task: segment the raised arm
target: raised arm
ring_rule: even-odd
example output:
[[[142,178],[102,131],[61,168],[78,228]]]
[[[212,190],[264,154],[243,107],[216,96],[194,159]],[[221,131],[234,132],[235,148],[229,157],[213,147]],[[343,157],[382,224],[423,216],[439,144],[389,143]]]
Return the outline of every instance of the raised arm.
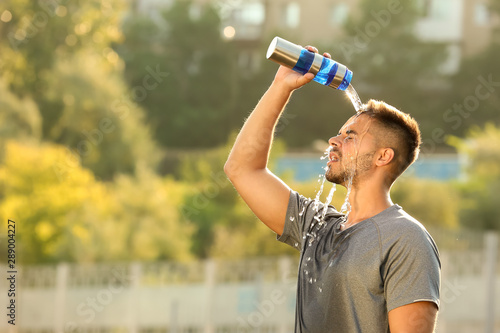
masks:
[[[279,235],[281,235],[283,231],[290,189],[285,183],[269,171],[267,167],[270,149],[272,144],[275,127],[293,91],[301,87],[312,80],[314,76],[309,73],[304,76],[282,66],[278,70],[273,82],[245,123],[236,139],[235,143],[224,167],[224,171],[238,192],[258,218]],[[309,51],[318,52],[314,47],[308,47]]]

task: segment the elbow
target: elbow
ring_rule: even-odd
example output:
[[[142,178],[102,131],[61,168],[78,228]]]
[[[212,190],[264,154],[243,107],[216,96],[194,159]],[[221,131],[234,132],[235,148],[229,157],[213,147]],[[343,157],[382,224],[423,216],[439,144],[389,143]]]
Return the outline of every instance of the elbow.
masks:
[[[228,159],[225,164],[224,167],[224,171],[227,177],[231,180],[233,180],[236,176],[238,172],[237,172],[239,168],[238,168],[236,163],[235,163],[229,159]]]

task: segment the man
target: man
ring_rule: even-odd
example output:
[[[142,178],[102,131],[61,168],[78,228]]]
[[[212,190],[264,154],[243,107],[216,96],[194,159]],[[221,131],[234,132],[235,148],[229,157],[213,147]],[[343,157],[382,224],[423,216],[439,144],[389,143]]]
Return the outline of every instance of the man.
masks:
[[[348,120],[337,135],[329,140],[329,159],[325,176],[331,182],[350,187],[348,198],[351,211],[345,216],[330,206],[318,205],[295,192],[266,168],[275,126],[293,91],[310,82],[314,76],[310,73],[302,75],[284,67],[280,67],[273,82],[241,129],[224,169],[236,189],[259,219],[279,235],[278,239],[301,250],[296,307],[296,332],[433,332],[439,305],[440,266],[438,248],[423,226],[391,201],[390,189],[395,180],[417,158],[420,141],[418,125],[413,118],[382,102],[369,101],[360,113]],[[313,52],[319,52],[313,47],[306,47]]]

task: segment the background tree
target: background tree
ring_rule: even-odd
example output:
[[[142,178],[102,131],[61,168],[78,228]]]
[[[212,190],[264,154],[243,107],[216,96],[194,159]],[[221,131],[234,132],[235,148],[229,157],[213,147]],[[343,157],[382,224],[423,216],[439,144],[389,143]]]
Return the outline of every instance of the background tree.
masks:
[[[456,147],[459,153],[466,157],[468,164],[466,169],[467,181],[458,185],[462,200],[460,215],[461,224],[465,226],[476,229],[500,230],[500,224],[498,218],[500,212],[498,204],[497,195],[500,190],[500,128],[492,123],[488,123],[483,127],[472,127],[465,138],[451,137],[449,140],[452,145]]]
[[[405,112],[410,113],[418,119],[424,138],[429,136],[435,127],[435,116],[436,108],[443,96],[443,81],[446,77],[442,72],[440,67],[446,59],[447,53],[444,45],[438,43],[421,41],[415,33],[417,20],[421,17],[422,13],[418,2],[412,1],[390,2],[383,0],[363,0],[360,4],[361,12],[357,15],[350,16],[345,25],[346,37],[339,45],[348,65],[354,70],[354,85],[363,101],[370,98],[386,101]]]
[[[230,43],[222,40],[220,30],[220,20],[215,8],[210,5],[196,7],[189,1],[177,1],[163,13],[159,22],[153,22],[139,15],[133,15],[127,19],[124,26],[125,40],[117,49],[118,53],[123,56],[126,66],[126,76],[130,86],[141,84],[143,78],[140,73],[149,61],[159,64],[169,75],[163,87],[152,92],[150,97],[140,104],[148,111],[148,119],[157,141],[165,147],[212,147],[225,143],[231,129],[230,116],[236,102],[234,89],[238,86],[237,71],[234,66],[235,55]]]
[[[496,124],[500,124],[500,116],[498,112],[500,108],[500,67],[498,60],[500,57],[500,42],[494,42],[485,51],[475,56],[463,59],[458,72],[454,76],[452,82],[452,87],[446,99],[441,119],[436,119],[441,123],[446,132],[455,135],[464,136],[472,126],[482,126],[488,122],[492,122]],[[478,86],[480,90],[478,94]]]
[[[39,109],[42,121],[42,139],[67,146],[75,157],[82,159],[82,163],[93,170],[99,178],[110,179],[116,172],[133,172],[138,162],[154,165],[154,145],[142,121],[142,110],[134,106],[134,91],[128,92],[126,86],[122,84],[121,71],[123,65],[118,56],[110,47],[111,43],[116,42],[121,38],[120,28],[120,13],[124,10],[123,2],[118,0],[96,1],[79,1],[62,4],[52,1],[31,2],[10,0],[0,3],[0,12],[8,11],[11,19],[0,26],[0,64],[0,74],[9,90],[21,98],[32,99]]]
[[[6,145],[5,157],[0,165],[0,215],[3,220],[13,219],[17,222],[16,235],[20,263],[26,264],[56,262],[95,262],[137,260],[149,261],[156,260],[185,260],[192,257],[190,252],[192,227],[180,212],[181,201],[188,189],[184,183],[158,177],[147,168],[139,168],[137,176],[119,175],[114,183],[103,183],[96,179],[90,170],[83,168],[75,161],[65,181],[60,182],[53,168],[67,159],[64,147],[52,144],[24,143],[9,141]],[[2,224],[1,234],[6,234],[6,224]]]
[[[7,139],[28,140],[32,140],[37,141],[41,139],[41,117],[38,109],[35,103],[30,98],[20,99],[8,90],[5,83],[0,79],[0,144],[3,149],[3,145]]]

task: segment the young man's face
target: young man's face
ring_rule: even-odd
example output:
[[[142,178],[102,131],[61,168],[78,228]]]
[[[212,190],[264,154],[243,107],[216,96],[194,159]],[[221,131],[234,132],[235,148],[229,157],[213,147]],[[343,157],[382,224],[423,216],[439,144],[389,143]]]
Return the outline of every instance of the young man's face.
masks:
[[[369,130],[373,120],[367,115],[360,114],[352,117],[347,121],[341,129],[338,135],[329,139],[329,159],[325,175],[327,180],[333,183],[339,184],[347,187],[351,183],[356,184],[359,180],[373,169],[375,152],[376,151],[375,138]]]

